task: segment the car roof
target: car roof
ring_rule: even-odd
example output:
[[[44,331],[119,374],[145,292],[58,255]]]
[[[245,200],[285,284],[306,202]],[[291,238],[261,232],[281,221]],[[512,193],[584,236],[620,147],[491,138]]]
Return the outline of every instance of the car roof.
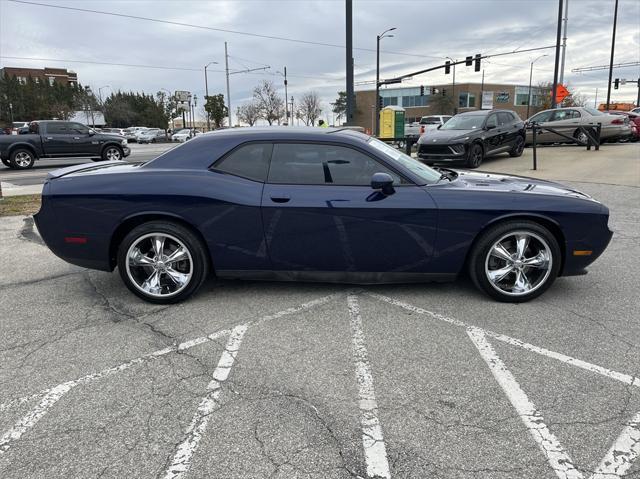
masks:
[[[249,139],[254,140],[262,139],[269,140],[308,140],[331,141],[331,136],[337,135],[346,136],[364,141],[368,140],[369,136],[349,128],[331,128],[309,127],[279,126],[272,126],[268,127],[244,127],[220,129],[205,133],[201,136],[205,138],[231,138],[239,136],[246,136],[245,140]]]

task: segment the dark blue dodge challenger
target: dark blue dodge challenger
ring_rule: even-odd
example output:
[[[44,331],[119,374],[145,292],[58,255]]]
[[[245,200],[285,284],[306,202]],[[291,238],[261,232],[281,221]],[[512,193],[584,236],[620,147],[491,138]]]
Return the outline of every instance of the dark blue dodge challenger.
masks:
[[[608,226],[609,209],[587,195],[556,183],[519,177],[431,168],[375,139],[348,129],[265,128],[224,130],[200,136],[147,163],[131,164],[118,161],[75,166],[51,172],[44,186],[41,211],[34,218],[47,247],[64,260],[85,267],[111,271],[117,266],[126,287],[143,299],[157,303],[177,302],[191,296],[212,272],[219,278],[373,283],[453,280],[467,269],[476,286],[496,300],[512,302],[528,301],[544,292],[558,276],[580,275],[603,252],[613,235]]]

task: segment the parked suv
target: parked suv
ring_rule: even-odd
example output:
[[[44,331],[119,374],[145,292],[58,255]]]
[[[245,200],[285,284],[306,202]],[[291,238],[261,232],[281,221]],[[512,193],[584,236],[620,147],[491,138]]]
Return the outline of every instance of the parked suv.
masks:
[[[468,168],[478,168],[485,157],[507,152],[512,157],[522,156],[525,142],[525,124],[515,112],[507,110],[481,110],[458,114],[436,129],[420,137],[418,144],[418,157],[430,166],[435,163],[452,161],[463,162]]]
[[[35,161],[40,158],[71,157],[90,157],[97,161],[104,160],[120,160],[130,154],[126,139],[118,135],[97,133],[81,123],[53,120],[49,121],[36,121],[29,123],[29,132],[17,136],[7,135],[0,136],[0,159],[6,166],[16,169],[27,169],[32,167]]]

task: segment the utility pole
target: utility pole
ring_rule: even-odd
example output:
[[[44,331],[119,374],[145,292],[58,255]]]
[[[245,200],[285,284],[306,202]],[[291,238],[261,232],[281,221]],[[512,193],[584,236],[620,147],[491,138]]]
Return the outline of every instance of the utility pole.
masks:
[[[287,97],[288,99],[287,86],[288,84],[287,79],[287,69],[285,65],[284,70],[284,77],[285,97],[285,118],[288,125],[289,119],[289,113],[288,104]]]
[[[481,107],[480,109],[482,109],[482,99],[484,91],[484,83],[485,75],[485,71],[483,68],[482,72],[481,89],[480,103]]]
[[[227,101],[228,116],[229,122],[229,127],[232,127],[232,115],[230,95],[229,67],[228,64],[228,51],[227,42],[225,42],[225,61],[226,79]]]
[[[565,58],[566,52],[567,32],[568,16],[569,0],[565,0],[564,17],[563,22],[564,22],[562,46],[561,64],[559,78],[559,83],[564,85],[564,78]]]
[[[598,90],[597,86],[595,92],[594,109],[597,109]]]
[[[452,94],[454,109],[454,114],[458,114],[458,102],[456,101],[455,90],[455,84],[456,66],[454,61],[453,68],[453,75],[452,90]]]
[[[611,52],[609,68],[609,77],[608,82],[607,89],[606,110],[609,110],[610,106],[611,89],[612,77],[613,66],[615,46],[615,41],[617,20],[618,4],[618,0],[615,0],[614,15],[613,28],[612,37]]]
[[[556,50],[555,54],[554,77],[552,89],[552,97],[551,106],[554,110],[557,106],[556,95],[557,91],[559,70],[560,52],[561,32],[562,26],[563,4],[563,0],[558,0],[558,18],[557,29]]]
[[[638,78],[637,82],[638,88],[638,92],[637,96],[636,105],[637,107],[640,106],[640,78]]]
[[[352,22],[352,0],[345,0],[346,12],[346,98],[346,104],[347,114],[346,125],[352,125],[355,108],[354,79],[353,62]]]

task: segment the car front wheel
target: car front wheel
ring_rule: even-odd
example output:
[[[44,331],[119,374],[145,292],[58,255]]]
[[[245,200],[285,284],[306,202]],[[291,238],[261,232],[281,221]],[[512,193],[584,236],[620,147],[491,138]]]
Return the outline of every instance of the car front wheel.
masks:
[[[524,149],[525,145],[525,141],[524,137],[520,136],[518,136],[516,140],[516,142],[513,148],[509,151],[509,155],[512,157],[518,157],[522,156]]]
[[[477,143],[473,143],[470,147],[466,163],[467,168],[475,168],[479,167],[483,160],[484,153],[481,145]]]
[[[107,146],[103,151],[102,156],[102,160],[107,161],[115,161],[120,160],[124,157],[122,150],[117,146]]]
[[[120,275],[124,283],[133,293],[149,302],[160,304],[175,303],[186,299],[195,293],[207,277],[209,269],[209,262],[205,247],[197,236],[190,230],[176,223],[160,221],[154,221],[137,226],[125,237],[119,247],[117,261]]]
[[[24,149],[17,149],[10,154],[9,166],[15,169],[28,169],[33,167],[35,160],[35,156],[30,150]]]
[[[561,255],[557,241],[551,232],[537,223],[526,221],[511,221],[494,226],[483,233],[474,246],[469,262],[469,271],[472,280],[479,289],[495,299],[505,302],[525,302],[542,294],[554,281],[560,271]]]

